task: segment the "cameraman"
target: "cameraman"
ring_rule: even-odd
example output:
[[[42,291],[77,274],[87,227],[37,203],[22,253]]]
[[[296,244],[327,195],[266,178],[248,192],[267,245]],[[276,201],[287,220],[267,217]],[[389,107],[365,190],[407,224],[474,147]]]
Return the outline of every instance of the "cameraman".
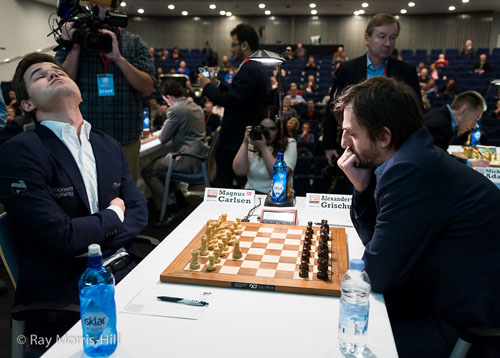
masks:
[[[83,100],[80,109],[85,119],[92,124],[93,128],[101,130],[110,135],[121,143],[129,164],[129,168],[134,181],[137,181],[140,144],[140,139],[142,128],[142,108],[141,95],[150,95],[154,92],[155,74],[153,62],[146,43],[137,35],[131,33],[121,28],[113,28],[103,25],[99,31],[112,37],[112,51],[108,53],[101,53],[86,50],[80,44],[73,42],[71,49],[62,48],[58,50],[55,57],[80,88]],[[73,22],[67,22],[62,27],[62,39],[71,40],[75,30]],[[103,78],[113,89],[112,94],[100,95],[98,87],[103,86]],[[110,9],[103,6],[94,6],[94,11],[98,10],[100,19],[104,19]]]
[[[282,129],[276,122],[268,118],[264,118],[257,127],[247,126],[243,141],[233,161],[233,169],[236,175],[241,176],[247,176],[247,182],[244,189],[254,189],[257,193],[266,194],[271,191],[272,184],[273,166],[276,160],[277,154],[284,146],[284,160],[287,166],[287,176],[290,177],[293,173],[297,159],[297,149],[295,139],[281,136]],[[250,143],[253,147],[249,148]]]

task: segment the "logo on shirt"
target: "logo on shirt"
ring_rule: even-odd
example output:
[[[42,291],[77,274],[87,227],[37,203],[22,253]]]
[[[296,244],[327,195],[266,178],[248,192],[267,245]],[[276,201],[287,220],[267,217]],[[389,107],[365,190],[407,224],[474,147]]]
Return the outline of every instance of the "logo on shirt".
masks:
[[[52,189],[53,193],[56,198],[69,197],[73,197],[74,195],[74,190],[73,186],[69,186],[71,187],[53,188]]]
[[[13,194],[18,195],[23,195],[27,193],[28,192],[27,187],[27,186],[23,180],[18,180],[18,181],[11,184],[11,190]]]

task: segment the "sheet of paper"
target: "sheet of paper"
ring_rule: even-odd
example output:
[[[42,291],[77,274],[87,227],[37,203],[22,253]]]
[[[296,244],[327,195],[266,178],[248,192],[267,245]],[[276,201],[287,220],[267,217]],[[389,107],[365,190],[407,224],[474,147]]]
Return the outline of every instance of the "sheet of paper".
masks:
[[[213,293],[209,290],[201,290],[194,294],[190,293],[188,297],[185,290],[176,290],[171,288],[153,287],[147,287],[140,290],[122,309],[118,309],[119,312],[135,314],[180,318],[197,320],[208,306],[193,306],[180,303],[168,302],[157,299],[158,296],[166,296],[205,301],[210,303]]]

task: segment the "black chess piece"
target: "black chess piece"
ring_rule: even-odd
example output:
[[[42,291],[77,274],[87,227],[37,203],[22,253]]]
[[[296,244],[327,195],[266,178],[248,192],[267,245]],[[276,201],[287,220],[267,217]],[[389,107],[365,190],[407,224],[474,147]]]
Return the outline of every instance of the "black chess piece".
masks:
[[[307,227],[312,227],[312,221],[308,221]]]
[[[321,280],[328,280],[328,263],[327,259],[321,258],[319,258],[318,261],[318,269],[317,278]]]
[[[310,256],[310,255],[305,254],[307,253],[302,253],[302,256],[301,261],[303,262],[307,262],[308,264]]]
[[[318,253],[318,257],[321,258],[327,259],[329,258],[329,254],[328,250],[322,250]]]
[[[303,261],[302,261],[299,268],[300,268],[299,276],[302,278],[308,278],[309,276],[309,266],[307,262]]]
[[[321,228],[326,228],[328,232],[329,230],[328,220],[324,219],[322,220],[321,221]]]
[[[306,248],[303,248],[302,252],[303,258],[305,254],[306,255],[307,255],[308,258],[310,258],[310,250]]]
[[[318,248],[318,252],[323,251],[321,250],[325,250],[328,251],[328,247],[327,244],[326,244],[322,242],[321,241]]]

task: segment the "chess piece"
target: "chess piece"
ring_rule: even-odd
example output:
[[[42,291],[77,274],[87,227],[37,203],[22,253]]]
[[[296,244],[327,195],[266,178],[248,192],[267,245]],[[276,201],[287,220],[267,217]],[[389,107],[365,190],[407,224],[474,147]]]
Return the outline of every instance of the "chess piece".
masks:
[[[207,238],[202,238],[201,245],[199,252],[199,255],[202,256],[208,256],[209,253],[207,249]]]
[[[309,260],[310,256],[305,253],[302,253],[301,260],[302,262],[306,262],[309,263]]]
[[[302,258],[306,257],[309,258],[310,258],[310,251],[304,248],[302,252]]]
[[[233,253],[232,255],[233,259],[240,259],[242,256],[242,252],[241,252],[239,239],[236,239],[236,240]]]
[[[318,257],[321,258],[328,259],[329,257],[329,255],[328,250],[320,250],[319,254],[318,252]]]
[[[224,248],[224,244],[221,240],[218,244],[219,254],[220,257],[225,257],[226,254]]]
[[[219,250],[218,248],[214,248],[213,252],[214,256],[214,261],[217,265],[217,263],[221,263],[221,260],[219,256]]]
[[[328,262],[327,260],[323,258],[319,258],[318,261],[318,269],[317,278],[321,280],[328,280]]]
[[[190,264],[190,269],[195,270],[200,268],[200,264],[198,260],[199,251],[197,250],[193,250],[192,253],[192,258]]]
[[[216,267],[214,261],[214,257],[215,256],[211,255],[209,257],[209,263],[206,269],[207,271],[212,272],[210,271],[215,271],[216,269]]]
[[[307,227],[311,227],[312,229],[312,221],[308,221]]]
[[[302,278],[308,278],[309,276],[309,266],[307,262],[303,261],[300,265],[300,269],[299,276]]]
[[[221,218],[221,222],[226,222],[227,217],[227,213],[222,213],[220,217]]]
[[[328,220],[323,219],[322,221],[321,219],[322,226],[321,224],[321,228],[326,228],[327,231],[329,231],[329,229]]]

